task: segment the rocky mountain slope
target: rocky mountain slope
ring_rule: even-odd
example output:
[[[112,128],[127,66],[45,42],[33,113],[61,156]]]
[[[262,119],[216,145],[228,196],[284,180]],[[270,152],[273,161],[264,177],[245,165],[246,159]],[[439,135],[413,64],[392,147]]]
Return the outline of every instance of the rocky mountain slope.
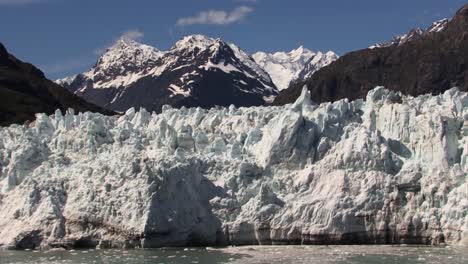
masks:
[[[391,90],[400,91],[406,94],[415,95],[430,93],[436,94],[456,86],[463,90],[468,91],[468,5],[464,5],[450,21],[441,21],[435,24],[425,31],[417,30],[380,47],[375,47],[346,54],[328,66],[321,69],[308,79],[294,84],[288,89],[282,91],[275,100],[274,104],[284,104],[293,102],[299,95],[303,86],[307,85],[314,101],[319,102],[333,101],[344,98],[354,99],[364,98],[368,91],[378,85],[382,85]]]
[[[235,105],[242,106],[262,105],[267,101],[271,101],[277,93],[277,89],[266,72],[254,62],[252,58],[238,47],[230,43],[200,35],[194,35],[186,37],[179,41],[168,51],[163,52],[130,39],[121,39],[106,51],[98,61],[94,67],[85,73],[58,81],[62,85],[71,91],[89,101],[106,108],[119,111],[124,111],[131,107],[143,107],[150,111],[160,111],[162,106],[166,104],[177,107],[186,106],[197,106],[208,108],[216,105],[223,106]]]
[[[423,38],[425,36],[431,34],[429,33],[439,32],[443,30],[448,26],[449,20],[447,19],[443,19],[433,23],[429,28],[425,30],[420,28],[419,27],[411,30],[407,33],[402,35],[396,36],[390,41],[370,46],[369,49],[377,48],[395,46],[399,46],[407,42],[413,41],[414,40]]]
[[[292,81],[295,82],[301,81],[305,80],[309,78],[316,72],[322,68],[327,66],[340,57],[335,53],[331,51],[325,52],[327,53],[317,52],[315,55],[304,67],[295,77]]]
[[[7,52],[6,48],[0,42],[0,126],[34,120],[36,113],[45,113],[50,114],[54,113],[56,109],[61,109],[64,113],[69,108],[73,108],[77,111],[81,112],[88,111],[110,114],[113,113],[86,102],[82,99],[72,94],[63,88],[53,82],[48,80],[41,71],[32,65],[19,60]]]
[[[76,115],[39,115],[34,126],[16,126],[0,129],[0,246],[15,248],[56,247],[145,247],[244,244],[334,244],[365,243],[468,244],[468,177],[468,93],[452,89],[439,96],[424,95],[413,99],[379,87],[369,92],[366,99],[351,102],[346,99],[314,106],[306,89],[294,104],[279,107],[223,108],[207,110],[199,108],[164,109],[159,115],[130,109],[122,117],[110,117],[92,113]]]
[[[258,52],[253,54],[252,57],[256,62],[268,72],[278,89],[281,90],[288,88],[292,80],[302,80],[309,77],[315,72],[338,58],[338,55],[330,51],[326,53],[318,52],[316,53],[301,46],[297,49],[293,50],[288,53],[284,52],[278,52],[271,54],[263,52]]]

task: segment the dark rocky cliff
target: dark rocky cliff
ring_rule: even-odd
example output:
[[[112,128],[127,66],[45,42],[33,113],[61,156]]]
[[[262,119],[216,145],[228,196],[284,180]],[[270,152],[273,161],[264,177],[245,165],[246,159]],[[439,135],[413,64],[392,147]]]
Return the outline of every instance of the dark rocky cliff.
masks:
[[[313,100],[319,103],[347,98],[351,100],[365,97],[368,91],[377,86],[384,86],[388,89],[398,91],[411,95],[417,95],[429,93],[438,94],[457,85],[463,91],[468,90],[468,5],[464,5],[442,31],[438,32],[428,31],[419,37],[407,42],[379,48],[361,50],[344,55],[336,61],[320,70],[307,80],[295,83],[278,95],[274,103],[278,105],[292,103],[300,94],[302,88],[305,84],[310,91]]]
[[[40,70],[31,64],[20,61],[12,55],[8,53],[4,45],[0,43],[0,125],[2,126],[34,120],[36,113],[42,113],[53,114],[57,108],[65,112],[68,108],[72,108],[79,112],[89,111],[98,112],[105,114],[113,114],[113,112],[103,109],[87,102],[46,78]]]

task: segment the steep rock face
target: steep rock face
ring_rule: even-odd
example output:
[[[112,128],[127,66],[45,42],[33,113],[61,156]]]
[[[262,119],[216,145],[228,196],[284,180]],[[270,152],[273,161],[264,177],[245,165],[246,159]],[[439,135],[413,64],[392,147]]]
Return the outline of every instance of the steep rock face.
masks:
[[[130,109],[122,117],[108,117],[94,113],[41,115],[30,126],[14,126],[0,129],[0,246],[16,248],[53,247],[150,247],[195,245],[377,243],[468,244],[468,94],[452,89],[439,96],[424,95],[416,98],[408,97],[379,87],[369,92],[366,100],[346,101],[314,105],[306,88],[295,104],[278,107],[226,108],[206,110],[199,108],[182,108],[178,110],[166,106],[160,114]]]
[[[318,52],[316,53],[301,46],[300,47],[287,53],[285,52],[278,52],[271,54],[263,52],[257,52],[252,55],[252,57],[271,77],[277,87],[280,91],[288,88],[291,82],[295,80],[303,80],[308,77],[321,68],[329,64],[338,58],[336,54],[330,51],[326,53]]]
[[[255,63],[252,58],[235,45],[227,43],[219,39],[214,39],[200,35],[188,36],[177,42],[171,50],[162,52],[152,47],[127,39],[121,39],[104,54],[92,69],[83,74],[57,81],[69,90],[91,102],[106,108],[119,111],[125,111],[131,107],[143,107],[149,110],[160,111],[162,106],[166,104],[177,107],[186,106],[197,106],[208,108],[216,105],[225,106],[232,104],[239,106],[261,105],[273,99],[277,91],[268,74]]]
[[[378,85],[382,85],[391,90],[398,91],[414,96],[427,93],[437,94],[456,86],[465,91],[468,90],[468,5],[458,11],[452,20],[435,24],[427,31],[417,30],[396,41],[382,47],[376,47],[349,53],[343,56],[328,66],[321,69],[308,79],[294,84],[288,89],[282,91],[275,99],[275,104],[281,104],[292,103],[299,95],[303,86],[308,85],[313,101],[320,102],[332,101],[344,98],[354,99],[364,98],[369,90]]]
[[[87,102],[77,96],[72,94],[65,89],[45,78],[44,74],[38,69],[32,65],[19,60],[7,52],[6,48],[0,42],[0,126],[16,123],[21,123],[35,119],[35,114],[39,112],[51,114],[57,109],[61,109],[64,113],[68,108],[73,108],[80,112],[85,111],[90,111],[108,114],[112,114],[112,112],[103,109]]]

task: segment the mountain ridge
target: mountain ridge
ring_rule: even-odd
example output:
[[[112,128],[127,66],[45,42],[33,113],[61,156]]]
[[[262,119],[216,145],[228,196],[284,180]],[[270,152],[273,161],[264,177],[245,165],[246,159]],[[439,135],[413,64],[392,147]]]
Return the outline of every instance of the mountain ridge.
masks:
[[[24,62],[9,54],[4,45],[0,43],[0,126],[18,124],[34,120],[36,113],[41,113],[54,114],[58,108],[63,114],[69,107],[79,112],[84,112],[88,111],[97,112],[109,115],[114,114],[112,111],[105,110],[86,101],[72,94],[57,84],[47,79],[43,72],[30,63]]]
[[[458,11],[453,18],[441,29],[426,33],[410,41],[406,41],[400,45],[390,45],[386,47],[369,48],[349,53],[341,57],[326,67],[322,68],[307,80],[293,84],[287,89],[280,92],[273,104],[279,105],[293,102],[298,97],[303,86],[307,86],[315,102],[335,101],[344,98],[352,100],[364,97],[369,90],[376,86],[382,85],[388,89],[415,96],[426,93],[439,94],[455,86],[466,91],[468,87],[468,3]]]
[[[125,111],[131,107],[144,107],[151,111],[160,111],[165,103],[176,107],[187,106],[198,106],[208,108],[218,105],[225,106],[232,104],[239,106],[247,106],[262,105],[277,94],[276,87],[267,73],[253,61],[251,57],[237,46],[219,39],[210,38],[202,35],[191,35],[183,38],[175,43],[169,51],[160,51],[132,40],[127,42],[133,48],[121,49],[118,43],[124,42],[120,40],[103,54],[92,69],[71,79],[63,79],[57,81],[69,90],[98,105],[117,111]],[[134,67],[133,59],[144,53],[149,54],[152,59],[146,61],[138,60],[140,67]],[[113,62],[117,65],[115,70],[110,72],[103,70],[103,65],[112,67]],[[130,50],[130,55],[121,55]]]

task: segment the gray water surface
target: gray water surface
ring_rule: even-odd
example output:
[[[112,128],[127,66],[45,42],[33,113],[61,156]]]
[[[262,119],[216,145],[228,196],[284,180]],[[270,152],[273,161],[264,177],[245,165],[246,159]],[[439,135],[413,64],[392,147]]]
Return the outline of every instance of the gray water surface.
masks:
[[[259,246],[255,247],[233,247],[221,249],[198,249],[194,248],[178,249],[130,250],[74,250],[68,251],[62,250],[40,251],[0,251],[0,264],[23,263],[27,264],[40,263],[67,263],[74,264],[103,263],[108,264],[165,263],[184,264],[207,263],[211,264],[224,263],[281,263],[310,264],[317,263],[322,264],[335,263],[340,264],[349,263],[364,264],[371,263],[388,264],[393,263],[400,264],[427,263],[468,264],[468,249],[444,247],[419,247],[397,246],[271,246]]]

